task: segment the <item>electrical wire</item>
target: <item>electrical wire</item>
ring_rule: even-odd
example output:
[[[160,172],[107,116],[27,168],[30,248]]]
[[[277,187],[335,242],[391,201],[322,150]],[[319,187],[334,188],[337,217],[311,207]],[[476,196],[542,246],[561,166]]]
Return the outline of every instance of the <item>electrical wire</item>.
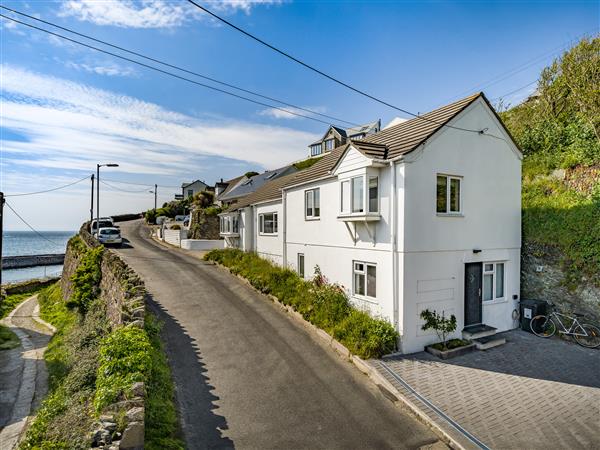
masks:
[[[105,185],[115,190],[128,193],[148,193],[151,188],[152,190],[152,187],[148,186],[148,188],[143,190],[128,190],[124,189],[114,186],[109,183],[108,183],[102,179],[100,179],[100,182]]]
[[[159,60],[155,58],[142,54],[108,42],[76,31],[66,27],[62,26],[5,6],[0,5],[0,8],[7,10],[11,12],[62,30],[90,40],[136,56],[162,65],[171,68],[193,75],[236,90],[282,104],[292,108],[333,120],[355,126],[361,126],[358,124],[315,111],[308,108],[301,107],[275,98],[228,83],[219,80],[179,66]]]
[[[54,241],[53,241],[40,233],[27,222],[8,202],[5,202],[5,204],[21,221],[35,233],[42,238],[51,243],[54,245],[61,245]]]
[[[118,183],[131,185],[146,186],[150,186],[151,189],[155,186],[153,185],[152,185],[141,183],[124,181],[111,179],[107,179],[112,183]],[[167,185],[165,185],[157,184],[158,187],[168,188],[181,189],[181,186]]]
[[[498,100],[507,96],[511,95],[524,89],[538,82],[537,78],[536,80],[533,81],[527,84],[509,92],[494,98],[493,101]]]
[[[288,114],[319,122],[329,126],[332,123],[326,121],[292,111],[270,104],[262,102],[222,89],[202,83],[144,63],[85,43],[54,32],[16,19],[0,13],[0,17],[39,31],[41,31],[79,45],[138,65],[181,80],[218,92],[259,105],[281,111]]]
[[[210,15],[214,18],[252,39],[291,60],[320,75],[342,86],[374,101],[403,113],[422,120],[442,126],[462,131],[486,135],[481,130],[477,130],[458,127],[443,123],[438,122],[432,119],[416,114],[392,104],[336,78],[280,49],[230,22],[211,11],[193,0],[186,0],[191,4],[195,6]]]
[[[50,189],[41,191],[25,193],[13,194],[8,194],[4,196],[7,197],[12,197],[25,196],[41,194],[55,191],[63,189],[67,187],[69,187],[79,183],[85,180],[89,179],[89,175],[79,180],[78,180],[65,185]]]

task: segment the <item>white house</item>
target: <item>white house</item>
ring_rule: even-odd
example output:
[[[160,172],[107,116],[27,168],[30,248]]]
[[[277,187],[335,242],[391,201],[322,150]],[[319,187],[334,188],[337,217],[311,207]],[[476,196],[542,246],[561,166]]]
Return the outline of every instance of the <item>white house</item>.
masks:
[[[329,280],[343,285],[354,303],[390,321],[401,336],[400,349],[406,353],[421,351],[424,346],[437,340],[436,335],[421,330],[420,312],[427,309],[456,315],[458,323],[457,337],[463,332],[476,336],[515,328],[513,312],[518,309],[521,232],[521,153],[483,94],[477,94],[416,118],[395,125],[359,140],[352,140],[328,153],[312,167],[266,184],[221,215],[222,232],[227,245],[253,251],[278,263],[293,268],[308,279],[317,265]]]
[[[209,186],[201,180],[196,180],[189,183],[182,183],[181,187],[182,191],[182,198],[192,197],[196,194],[200,192],[206,191]]]

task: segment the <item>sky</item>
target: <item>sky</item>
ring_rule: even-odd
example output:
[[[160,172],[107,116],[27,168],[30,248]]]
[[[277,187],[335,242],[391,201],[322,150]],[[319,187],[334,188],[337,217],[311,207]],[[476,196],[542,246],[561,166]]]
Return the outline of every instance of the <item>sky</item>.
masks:
[[[205,76],[337,118],[314,116],[324,123],[288,114],[270,106],[289,107],[236,91],[266,104],[258,105],[211,90],[78,45],[0,18],[0,188],[7,197],[7,203],[36,230],[75,230],[90,214],[90,178],[98,163],[119,163],[119,168],[101,168],[101,216],[139,211],[153,207],[153,185],[157,183],[159,204],[172,199],[181,183],[201,179],[209,184],[254,170],[273,169],[307,157],[309,144],[325,132],[329,124],[365,123],[380,119],[384,125],[402,113],[361,96],[302,67],[219,22],[184,0],[97,0],[3,1],[2,5]],[[482,90],[493,103],[517,104],[534,91],[540,70],[584,35],[596,35],[600,28],[600,1],[341,1],[215,0],[200,2],[224,18],[340,80],[411,112],[422,113]],[[5,209],[5,230],[28,229],[10,209]],[[2,10],[3,14],[67,35],[67,33]],[[162,67],[194,81],[229,90],[204,79]],[[14,195],[51,189],[80,180],[84,180],[64,189],[36,195]]]

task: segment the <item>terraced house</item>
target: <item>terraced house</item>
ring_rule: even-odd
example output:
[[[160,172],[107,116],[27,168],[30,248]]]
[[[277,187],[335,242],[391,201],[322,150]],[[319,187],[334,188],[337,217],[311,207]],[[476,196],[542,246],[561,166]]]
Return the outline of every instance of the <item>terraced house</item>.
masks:
[[[457,336],[462,331],[473,332],[481,329],[503,331],[516,327],[513,314],[519,297],[521,226],[521,153],[484,95],[479,93],[423,115],[340,145],[328,152],[310,168],[268,182],[221,215],[222,234],[228,246],[255,252],[279,264],[294,268],[302,277],[310,278],[316,265],[328,279],[343,286],[354,303],[391,322],[401,335],[400,349],[405,353],[416,352],[437,340],[436,336],[421,330],[420,312],[425,309],[454,314],[458,321]]]

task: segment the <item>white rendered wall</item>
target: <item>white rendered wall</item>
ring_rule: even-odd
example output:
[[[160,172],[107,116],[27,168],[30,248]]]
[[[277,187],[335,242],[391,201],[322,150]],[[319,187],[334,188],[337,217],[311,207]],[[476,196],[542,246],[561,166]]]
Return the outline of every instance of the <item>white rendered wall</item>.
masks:
[[[464,326],[464,263],[478,261],[504,261],[506,273],[505,298],[503,302],[491,304],[483,303],[483,322],[501,331],[513,328],[512,313],[517,304],[511,296],[520,294],[519,276],[520,268],[521,217],[521,161],[509,143],[499,139],[447,128],[426,144],[424,149],[413,152],[404,167],[405,172],[404,209],[404,239],[399,246],[404,268],[401,302],[403,312],[402,325],[403,352],[421,351],[425,345],[435,342],[437,338],[420,330],[421,320],[419,316],[421,310],[427,308],[445,311],[447,315],[455,314],[458,320],[457,337]],[[436,214],[436,177],[438,173],[464,177],[461,184],[463,208],[461,217],[444,217]],[[508,139],[480,99],[462,113],[451,125],[472,129],[488,128],[487,133]],[[474,254],[472,249],[480,249],[482,253]]]
[[[271,260],[279,265],[283,265],[283,226],[282,203],[280,199],[279,201],[262,204],[254,206],[253,222],[254,234],[256,245],[255,250],[260,256]],[[260,214],[278,212],[278,233],[273,235],[260,233],[257,220]]]

